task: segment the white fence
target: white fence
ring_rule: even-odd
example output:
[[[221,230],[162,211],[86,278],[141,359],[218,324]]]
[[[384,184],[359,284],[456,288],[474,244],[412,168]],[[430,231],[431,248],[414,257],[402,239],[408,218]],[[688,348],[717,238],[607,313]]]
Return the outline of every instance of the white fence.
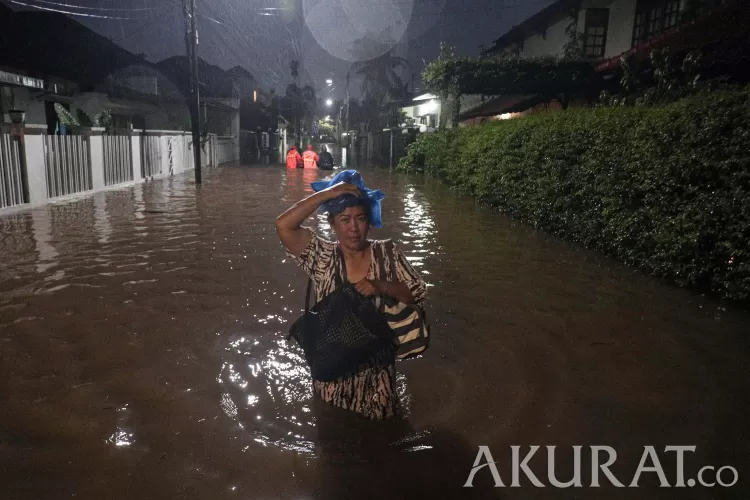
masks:
[[[22,204],[27,202],[26,187],[21,152],[23,146],[20,137],[1,131],[0,132],[0,208],[9,207]]]
[[[105,185],[109,186],[124,183],[133,180],[132,149],[130,135],[103,135],[103,153],[104,179]]]
[[[47,186],[47,194],[49,198],[53,198],[81,192],[91,190],[93,186],[89,146],[89,137],[77,135],[51,135],[45,137],[45,166]]]
[[[86,129],[75,135],[47,135],[45,126],[28,125],[24,126],[4,125],[0,127],[0,213],[25,207],[39,206],[66,196],[84,194],[154,178],[182,173],[193,168],[192,135],[179,131],[133,130],[120,131],[112,135],[103,133],[103,129]],[[234,136],[218,137],[211,133],[201,148],[201,162],[204,167],[212,167],[239,160],[238,144]]]

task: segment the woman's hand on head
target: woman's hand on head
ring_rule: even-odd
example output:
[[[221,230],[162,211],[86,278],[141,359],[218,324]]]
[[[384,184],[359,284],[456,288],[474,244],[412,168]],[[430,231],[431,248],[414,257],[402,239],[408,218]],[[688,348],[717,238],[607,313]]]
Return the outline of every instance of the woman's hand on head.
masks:
[[[338,197],[346,194],[350,194],[360,198],[361,192],[359,188],[353,184],[347,183],[342,181],[334,185],[329,187],[324,190],[328,195],[330,199],[334,199]]]

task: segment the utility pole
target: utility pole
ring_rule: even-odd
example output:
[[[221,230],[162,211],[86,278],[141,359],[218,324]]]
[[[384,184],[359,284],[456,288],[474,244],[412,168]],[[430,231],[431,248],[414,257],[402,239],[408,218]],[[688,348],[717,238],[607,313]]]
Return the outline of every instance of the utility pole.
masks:
[[[348,160],[350,156],[351,152],[351,137],[349,132],[350,124],[350,96],[349,92],[350,76],[351,66],[347,73],[346,78],[346,114],[345,131],[347,135],[346,148],[347,164],[349,164]]]
[[[200,126],[200,114],[197,54],[197,30],[195,10],[196,0],[184,0],[184,9],[186,24],[186,43],[187,57],[189,66],[190,92],[190,100],[189,105],[190,109],[195,173],[195,178],[196,184],[202,183],[201,167]]]

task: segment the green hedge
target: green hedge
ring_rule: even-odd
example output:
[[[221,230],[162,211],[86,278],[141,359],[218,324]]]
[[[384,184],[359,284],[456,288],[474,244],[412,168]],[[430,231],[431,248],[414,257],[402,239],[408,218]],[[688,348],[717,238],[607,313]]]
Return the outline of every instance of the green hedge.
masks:
[[[409,149],[399,165],[400,170],[426,172],[477,197],[481,201],[543,229],[616,257],[626,263],[682,286],[713,293],[723,298],[745,302],[750,298],[750,91],[746,89],[696,96],[659,108],[589,108],[537,115],[423,135]]]

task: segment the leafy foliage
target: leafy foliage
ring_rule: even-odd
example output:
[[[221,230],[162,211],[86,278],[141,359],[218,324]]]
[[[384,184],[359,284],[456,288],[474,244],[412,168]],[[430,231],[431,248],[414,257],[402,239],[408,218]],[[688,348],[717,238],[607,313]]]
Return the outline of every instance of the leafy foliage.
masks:
[[[621,92],[613,95],[606,91],[601,91],[599,99],[600,105],[611,106],[662,106],[690,96],[712,92],[718,89],[730,90],[738,87],[727,83],[724,78],[702,79],[701,70],[702,53],[697,50],[688,51],[681,60],[666,48],[650,51],[647,62],[635,60],[632,56],[622,57],[620,61],[621,76],[620,81]]]
[[[567,101],[570,96],[586,94],[598,84],[594,64],[589,60],[571,57],[550,57],[530,58],[508,57],[497,58],[485,57],[457,57],[451,48],[443,45],[439,57],[427,65],[423,73],[423,81],[430,90],[441,95],[448,93],[456,95],[478,94],[483,95],[493,95],[531,93],[553,98],[563,95]]]
[[[545,230],[613,256],[627,264],[685,287],[711,292],[730,300],[750,302],[750,149],[750,89],[697,95],[660,107],[608,107],[570,110],[421,135],[398,167],[406,171],[420,170],[438,177],[490,205]]]

